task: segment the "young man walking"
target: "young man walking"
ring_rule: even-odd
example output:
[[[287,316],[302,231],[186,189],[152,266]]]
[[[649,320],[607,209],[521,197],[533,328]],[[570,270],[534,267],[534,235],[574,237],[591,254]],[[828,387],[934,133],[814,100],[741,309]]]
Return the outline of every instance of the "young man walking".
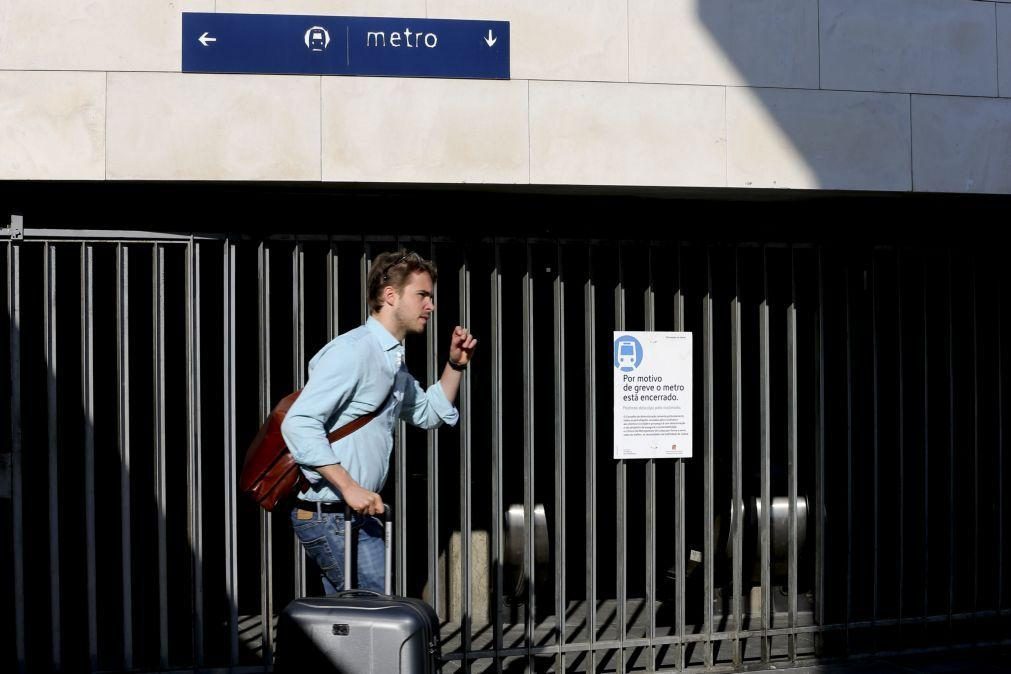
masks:
[[[344,503],[353,508],[353,531],[357,538],[357,588],[384,591],[384,539],[381,523],[372,516],[382,514],[384,507],[379,494],[387,476],[395,426],[400,419],[425,429],[447,423],[454,426],[459,418],[454,403],[462,376],[478,343],[464,327],[455,326],[451,338],[448,361],[439,381],[424,390],[404,366],[404,336],[423,333],[434,309],[435,264],[410,251],[378,254],[367,277],[367,298],[370,314],[366,324],[334,338],[309,361],[309,380],[280,427],[291,454],[313,486],[300,494],[290,516],[296,536],[321,570],[327,595],[344,588]],[[331,444],[327,439],[327,433],[374,411],[376,416],[364,426]]]

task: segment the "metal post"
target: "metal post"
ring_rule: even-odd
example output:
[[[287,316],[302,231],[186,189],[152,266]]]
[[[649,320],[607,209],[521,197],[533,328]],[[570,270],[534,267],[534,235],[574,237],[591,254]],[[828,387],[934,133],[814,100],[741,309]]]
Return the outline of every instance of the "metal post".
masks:
[[[492,495],[492,567],[494,575],[495,596],[493,636],[496,672],[502,672],[502,661],[500,655],[502,648],[502,623],[501,608],[503,601],[503,549],[502,522],[503,518],[502,487],[503,462],[502,447],[504,416],[502,381],[503,368],[502,345],[502,291],[500,246],[497,240],[494,244],[494,266],[490,277],[492,373]]]
[[[203,666],[204,660],[203,550],[202,513],[202,448],[201,439],[202,417],[200,338],[200,307],[201,289],[200,266],[200,245],[191,239],[187,246],[186,313],[187,331],[187,362],[188,464],[189,519],[188,534],[192,560],[191,569],[193,581],[192,610],[193,617],[192,634],[192,647],[195,666]]]
[[[714,571],[713,557],[714,553],[713,531],[714,515],[714,410],[713,351],[714,347],[712,269],[711,250],[706,249],[706,292],[702,302],[703,316],[703,384],[704,388],[703,411],[704,428],[703,461],[704,483],[703,527],[704,545],[703,559],[704,575],[704,608],[703,615],[705,639],[703,646],[704,664],[708,667],[713,667],[713,646],[712,641],[713,627]]]
[[[292,253],[292,295],[293,349],[292,358],[293,386],[297,391],[305,386],[306,358],[305,353],[304,249],[302,241],[296,241]],[[306,596],[306,556],[302,546],[296,537],[292,536],[292,547],[294,575],[294,589],[297,596]],[[274,613],[271,570],[270,574],[271,595],[267,617],[269,629]],[[273,658],[267,659],[265,649],[265,661],[270,662]]]
[[[585,425],[586,429],[586,457],[585,462],[586,480],[585,503],[586,559],[586,621],[590,651],[588,659],[587,671],[595,671],[596,663],[595,644],[597,640],[596,608],[597,600],[596,554],[597,549],[596,530],[596,420],[596,290],[593,271],[593,248],[587,247],[587,276],[584,288],[584,374],[586,385]]]
[[[870,264],[871,320],[872,366],[871,370],[872,380],[872,506],[873,511],[872,532],[872,582],[871,586],[872,604],[871,622],[873,626],[878,621],[880,601],[879,569],[880,561],[879,530],[880,497],[879,493],[880,475],[880,421],[879,417],[880,399],[880,371],[878,323],[879,301],[878,264],[876,255],[872,253]],[[877,650],[877,632],[873,629],[874,640],[872,650]]]
[[[656,466],[654,458],[649,458],[646,465],[647,477],[646,497],[647,525],[645,560],[647,607],[649,623],[648,628],[647,671],[656,671],[656,648],[654,642],[656,635],[656,534],[657,527],[656,488]],[[644,292],[645,328],[649,332],[655,330],[655,289],[653,259],[654,248],[650,246],[647,256],[647,267],[648,285]]]
[[[742,586],[743,522],[744,517],[742,463],[743,458],[742,411],[742,340],[740,289],[738,250],[735,248],[734,267],[734,296],[730,304],[731,321],[731,362],[732,450],[732,527],[730,533],[733,547],[732,586],[732,600],[731,609],[734,623],[733,662],[735,667],[740,667],[742,660],[741,642],[738,634],[743,630],[742,619]]]
[[[24,557],[22,467],[21,369],[20,329],[21,325],[20,300],[21,278],[20,265],[21,245],[13,240],[8,243],[7,256],[7,313],[10,323],[10,391],[11,433],[12,541],[15,649],[18,671],[22,674],[26,671]],[[23,227],[21,216],[11,216],[11,228]]]
[[[271,361],[270,300],[271,284],[270,271],[271,267],[270,250],[265,241],[260,241],[257,247],[258,297],[257,312],[258,323],[259,389],[259,416],[262,420],[271,412]],[[259,509],[260,537],[260,637],[264,663],[272,663],[272,632],[273,598],[272,575],[273,541],[271,512]],[[296,596],[304,596],[304,592],[299,594],[300,585],[297,561],[294,577]],[[293,542],[298,555],[299,542],[296,538]],[[297,313],[297,306],[293,305],[293,311]]]
[[[464,373],[460,386],[459,394],[462,411],[460,422],[460,493],[461,533],[461,564],[462,568],[461,601],[463,612],[461,628],[464,672],[470,670],[470,661],[465,657],[471,650],[472,609],[471,584],[472,505],[470,491],[472,482],[471,451],[472,414],[470,378]],[[471,328],[470,299],[470,272],[466,253],[458,272],[459,288],[459,313],[461,325],[466,329]]]
[[[533,636],[536,612],[534,586],[535,582],[534,545],[534,445],[534,358],[532,254],[530,242],[525,245],[526,263],[523,277],[522,304],[523,312],[522,323],[524,348],[523,353],[523,384],[524,398],[523,421],[524,511],[524,564],[526,581],[525,643],[528,671],[533,671]]]
[[[55,671],[61,670],[61,621],[60,543],[61,539],[59,501],[59,435],[57,333],[56,272],[56,248],[47,242],[44,247],[45,341],[45,354],[47,366],[48,475],[49,527],[50,607],[51,663]]]
[[[816,424],[816,474],[815,557],[815,603],[816,625],[825,627],[825,493],[826,393],[825,378],[825,303],[823,257],[822,248],[817,249],[817,289],[818,297],[815,353],[817,358],[816,369],[817,389]],[[822,631],[815,634],[816,655],[823,655],[823,644]]]
[[[853,348],[851,330],[850,270],[847,266],[844,273],[845,343],[846,395],[846,514],[846,570],[845,633],[846,655],[850,653],[850,624],[852,617],[852,598],[853,584],[852,580],[853,562],[853,450],[854,440],[853,417]]]
[[[623,674],[625,670],[625,656],[624,643],[626,638],[627,618],[627,578],[626,563],[627,549],[626,506],[627,466],[625,460],[619,459],[616,464],[616,489],[615,496],[617,545],[616,546],[616,572],[618,643],[617,664],[617,674]],[[620,242],[617,247],[617,256],[618,278],[614,290],[614,325],[616,330],[621,331],[625,329],[625,312],[624,269],[621,256],[622,248]]]
[[[223,342],[224,436],[223,440],[224,470],[223,501],[225,525],[225,583],[229,606],[229,664],[235,667],[238,663],[238,581],[237,558],[237,509],[236,404],[236,365],[235,342],[236,291],[235,284],[236,243],[229,239],[223,243]]]
[[[798,560],[797,521],[798,461],[798,422],[797,319],[796,268],[795,251],[791,248],[790,268],[791,272],[791,302],[787,312],[788,417],[787,421],[788,439],[789,538],[788,543],[788,615],[789,627],[794,630],[797,626]],[[797,657],[797,637],[795,632],[791,632],[788,638],[788,648],[790,661],[795,662]]]
[[[686,562],[685,558],[686,536],[685,525],[686,517],[684,492],[685,488],[685,470],[684,459],[677,458],[675,462],[675,590],[676,605],[675,628],[677,637],[675,658],[677,671],[684,671],[687,667],[685,641],[686,632],[685,603],[685,572]],[[681,248],[679,244],[677,251],[677,275],[674,296],[674,331],[685,331],[685,303],[681,280]]]
[[[132,581],[131,490],[130,401],[129,318],[129,249],[120,242],[117,246],[117,275],[116,288],[117,310],[117,380],[119,384],[117,391],[117,441],[121,467],[120,474],[121,545],[122,611],[123,643],[122,662],[124,670],[133,669],[133,630]]]
[[[440,605],[441,580],[439,570],[439,438],[437,431],[433,429],[427,432],[427,468],[428,478],[427,482],[429,511],[428,516],[428,584],[432,606],[438,613]],[[438,355],[435,336],[438,332],[438,308],[437,304],[431,315],[430,325],[426,333],[427,381],[432,382],[438,380]],[[435,262],[436,252],[434,243],[430,242],[431,260]],[[363,288],[366,287],[363,275]]]
[[[328,335],[331,340],[339,333],[338,322],[339,297],[338,290],[339,266],[339,256],[335,248],[335,244],[332,239],[328,239],[328,248],[326,256],[327,310],[327,319]]]
[[[566,618],[565,565],[566,561],[565,538],[565,443],[566,439],[565,372],[565,328],[564,313],[565,291],[562,248],[561,243],[556,243],[556,271],[553,285],[554,295],[554,382],[555,398],[554,402],[555,460],[555,604],[557,635],[556,671],[564,672],[566,659],[563,648],[566,638]]]
[[[955,497],[954,490],[956,427],[955,401],[956,381],[954,361],[954,326],[953,271],[952,254],[949,249],[947,256],[947,337],[946,352],[948,379],[948,502],[948,571],[947,616],[948,638],[950,645],[953,635],[953,625],[955,574],[955,541],[954,537],[955,519]]]
[[[169,648],[168,621],[167,511],[166,443],[165,358],[165,300],[164,249],[161,244],[155,243],[152,250],[153,294],[152,302],[153,366],[153,409],[155,465],[155,495],[158,511],[157,534],[159,593],[159,664],[165,670],[168,666]]]
[[[761,623],[762,635],[761,639],[762,661],[767,663],[771,656],[771,646],[769,638],[771,593],[770,561],[771,462],[770,363],[770,345],[769,324],[770,320],[767,252],[763,247],[762,254],[762,277],[763,295],[759,310],[760,423],[761,504],[759,520],[761,579]]]
[[[898,438],[898,532],[899,540],[897,562],[898,579],[897,592],[897,607],[898,629],[901,636],[904,607],[905,533],[904,523],[905,495],[905,418],[904,413],[905,405],[903,329],[902,256],[901,251],[896,251],[896,302],[897,340],[896,356],[897,370],[897,404]]]

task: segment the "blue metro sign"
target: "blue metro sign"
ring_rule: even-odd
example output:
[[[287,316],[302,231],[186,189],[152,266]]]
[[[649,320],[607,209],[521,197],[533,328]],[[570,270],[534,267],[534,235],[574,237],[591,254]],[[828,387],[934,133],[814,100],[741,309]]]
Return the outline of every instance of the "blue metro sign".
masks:
[[[182,13],[182,72],[387,76],[490,79],[510,79],[509,22],[497,21],[210,13]]]

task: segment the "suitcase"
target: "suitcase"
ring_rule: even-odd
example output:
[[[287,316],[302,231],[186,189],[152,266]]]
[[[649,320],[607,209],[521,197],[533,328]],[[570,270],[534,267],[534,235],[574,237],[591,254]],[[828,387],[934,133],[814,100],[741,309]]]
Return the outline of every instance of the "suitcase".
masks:
[[[383,673],[428,674],[439,669],[439,620],[433,608],[418,599],[391,596],[391,553],[392,522],[388,505],[385,518],[386,567],[386,595],[364,590],[348,590],[322,598],[298,598],[289,603],[279,618],[274,671],[280,673]],[[351,547],[345,543],[345,584],[351,579]],[[352,540],[350,509],[345,510],[345,541]]]

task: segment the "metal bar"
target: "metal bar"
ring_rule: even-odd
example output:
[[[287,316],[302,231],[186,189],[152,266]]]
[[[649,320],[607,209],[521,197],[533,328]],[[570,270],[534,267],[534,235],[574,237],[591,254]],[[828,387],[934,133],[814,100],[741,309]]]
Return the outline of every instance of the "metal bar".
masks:
[[[157,242],[152,249],[152,284],[153,296],[152,300],[153,368],[153,402],[155,495],[158,512],[157,533],[159,620],[159,664],[164,669],[168,667],[169,647],[168,622],[168,572],[167,549],[167,491],[166,460],[165,321],[165,292],[164,249]]]
[[[534,388],[533,283],[533,267],[531,246],[528,242],[525,248],[525,266],[523,278],[522,303],[523,314],[522,323],[524,351],[523,356],[523,384],[524,398],[523,421],[524,515],[524,562],[526,582],[525,625],[525,643],[528,649],[527,670],[533,671],[533,656],[528,650],[533,645],[536,608],[534,590],[535,580],[533,514],[534,502]]]
[[[742,604],[743,582],[742,576],[743,528],[744,507],[743,502],[743,476],[742,463],[743,459],[742,402],[742,338],[740,288],[738,250],[735,248],[734,269],[734,296],[730,305],[731,321],[731,362],[732,448],[732,527],[730,533],[733,548],[732,585],[732,600],[731,609],[733,617],[735,634],[742,630]],[[740,666],[742,659],[741,639],[735,638],[733,645],[733,662],[735,666]]]
[[[627,466],[624,459],[618,459],[616,466],[616,532],[617,536],[616,555],[616,575],[618,634],[619,647],[616,670],[620,674],[624,673],[624,650],[623,646],[626,636],[627,622],[627,571],[626,567],[627,545],[627,530],[625,525],[627,505],[626,491],[627,483]],[[614,325],[616,330],[621,331],[625,329],[625,303],[624,270],[621,252],[623,247],[619,241],[617,248],[617,257],[618,277],[614,292]]]
[[[596,395],[597,391],[596,372],[596,293],[593,270],[593,247],[587,247],[587,274],[584,286],[584,375],[586,387],[585,425],[586,429],[585,444],[586,455],[585,460],[586,485],[585,498],[586,564],[586,621],[590,650],[587,671],[593,671],[596,666],[594,647],[597,637],[596,611],[597,597],[596,554],[597,547],[596,532]]]
[[[271,339],[270,322],[271,318],[270,299],[271,287],[270,270],[271,266],[270,249],[262,240],[257,247],[258,332],[259,406],[259,417],[264,420],[271,411]],[[272,632],[273,596],[272,577],[273,541],[271,512],[259,509],[260,539],[259,543],[260,561],[260,631],[261,651],[265,663],[272,663]],[[299,590],[299,578],[297,562],[294,577],[296,596],[304,596]],[[299,546],[297,538],[293,544]],[[297,312],[297,307],[293,306],[293,311]]]
[[[563,273],[563,257],[561,244],[556,244],[556,268],[553,286],[554,294],[553,310],[554,316],[554,373],[555,489],[555,604],[558,651],[556,657],[556,671],[564,672],[566,660],[562,647],[566,639],[566,582],[565,567],[566,561],[565,528],[566,481],[565,477],[566,453],[565,338],[564,312],[565,302],[565,283]]]
[[[876,256],[872,251],[870,269],[871,320],[872,365],[871,369],[872,385],[872,507],[873,511],[872,532],[872,582],[871,586],[872,602],[872,623],[878,619],[880,602],[879,567],[880,563],[879,524],[880,498],[879,494],[880,476],[880,421],[879,417],[880,399],[880,368],[878,323],[879,301],[878,263]],[[875,636],[871,650],[876,650],[876,632],[871,632]]]
[[[439,437],[435,429],[427,431],[427,466],[428,478],[427,482],[429,511],[428,516],[428,584],[432,606],[438,614],[440,610],[440,587],[441,581],[439,569]],[[431,314],[430,326],[426,333],[427,381],[434,382],[438,377],[438,356],[435,336],[438,332],[438,304]],[[436,261],[435,245],[430,245],[430,260]],[[363,289],[366,287],[363,278]]]
[[[502,622],[501,609],[503,601],[503,538],[502,534],[503,510],[502,496],[503,460],[502,456],[504,415],[502,378],[503,372],[502,339],[502,282],[500,244],[494,242],[494,265],[490,276],[492,375],[492,486],[492,567],[494,575],[494,589],[495,604],[493,608],[493,643],[496,655],[496,672],[502,672],[502,662],[498,655],[502,649]]]
[[[116,230],[28,228],[22,230],[24,240],[55,240],[65,243],[106,242],[112,243],[132,241],[187,244],[191,239],[198,240],[213,241],[220,240],[222,236],[204,235],[178,234],[159,232],[128,230]],[[12,230],[8,228],[0,228],[0,238],[10,238]]]
[[[188,471],[189,543],[192,561],[191,570],[193,581],[192,610],[192,648],[195,666],[204,666],[203,544],[202,519],[202,450],[201,439],[202,417],[200,339],[200,306],[201,290],[200,267],[200,244],[190,241],[187,252],[186,306],[187,338]]]
[[[369,253],[370,246],[368,242],[363,241],[363,251],[360,260],[360,282],[362,302],[361,303],[361,324],[366,323],[369,314],[368,301],[368,274],[370,262]],[[433,251],[433,261],[434,259],[434,249]]]
[[[407,463],[406,421],[402,419],[397,422],[395,437],[395,464],[396,468],[395,491],[395,507],[394,520],[397,524],[394,533],[395,546],[392,552],[386,556],[386,562],[392,572],[393,566],[390,554],[395,558],[396,594],[400,596],[406,596],[407,590],[407,555],[408,551],[407,540],[407,482],[408,478]],[[397,243],[398,249],[405,247],[398,236]],[[404,351],[404,358],[406,363],[407,353],[407,348],[405,344]],[[336,279],[336,268],[332,274]],[[336,306],[333,311],[336,316]]]
[[[816,419],[815,488],[816,492],[815,537],[815,612],[817,625],[825,625],[825,506],[826,502],[825,481],[826,408],[825,335],[825,298],[823,252],[820,247],[817,252],[817,289],[818,297],[815,352],[817,360],[816,373],[817,402],[816,411]],[[823,653],[823,642],[819,636],[815,643],[817,655]]]
[[[978,365],[979,361],[977,311],[976,272],[977,266],[973,264],[970,276],[972,349],[973,407],[973,545],[973,596],[972,605],[974,613],[978,608],[979,594],[979,511],[979,430],[980,426],[979,403],[979,386]]]
[[[713,667],[713,650],[711,638],[713,631],[714,571],[713,557],[714,551],[713,533],[714,513],[714,390],[713,357],[714,341],[712,268],[711,249],[706,249],[706,291],[702,302],[703,318],[703,385],[704,389],[703,410],[704,427],[703,440],[703,469],[704,475],[703,534],[704,600],[705,604],[703,613],[704,633],[708,636],[703,646],[704,664],[708,667]]]
[[[922,297],[923,372],[923,460],[924,464],[923,479],[923,548],[924,552],[923,563],[923,618],[929,614],[929,525],[930,521],[929,496],[929,443],[930,439],[929,426],[930,413],[929,386],[929,326],[927,309],[929,269],[928,261],[924,258],[921,277]]]
[[[306,378],[305,327],[304,268],[304,247],[302,241],[297,240],[292,251],[292,345],[292,368],[294,389],[299,390],[305,386]],[[292,536],[292,547],[294,574],[294,589],[297,596],[303,596],[307,593],[306,584],[307,569],[306,556],[302,546],[295,536]],[[275,609],[271,599],[270,610],[267,617],[271,621]],[[273,593],[271,580],[271,598]],[[272,570],[270,574],[272,580]]]
[[[231,240],[226,240],[223,247],[223,392],[224,428],[223,447],[224,469],[223,502],[225,526],[225,587],[229,605],[228,625],[229,629],[229,665],[236,666],[239,658],[238,619],[237,521],[237,503],[236,482],[237,478],[236,433],[236,361],[235,344],[236,290],[235,285],[236,243]]]
[[[675,567],[675,627],[676,635],[679,640],[675,654],[676,671],[686,670],[685,651],[683,639],[686,631],[685,602],[685,574],[686,562],[685,558],[686,536],[685,524],[686,520],[685,497],[685,470],[684,459],[678,458],[675,462]],[[674,331],[685,331],[685,302],[681,281],[681,246],[678,245],[676,256],[677,260],[677,274],[673,309]]]
[[[84,429],[84,455],[86,567],[87,622],[89,663],[90,670],[95,671],[98,665],[96,536],[95,476],[94,401],[94,331],[93,248],[91,244],[82,244],[81,253],[81,380]]]
[[[791,248],[791,302],[787,312],[787,357],[788,417],[787,421],[788,433],[788,468],[789,513],[788,566],[788,626],[794,629],[797,625],[798,562],[797,519],[798,461],[798,413],[797,318],[796,269],[795,251]],[[788,653],[791,661],[797,661],[797,641],[794,633],[788,636]]]
[[[332,237],[329,237],[326,258],[327,307],[327,334],[331,340],[339,334],[338,319],[339,298],[338,289],[339,267],[339,256],[335,248],[335,244]]]
[[[845,643],[847,656],[850,651],[850,630],[849,625],[852,615],[853,524],[853,447],[854,443],[853,430],[853,351],[851,327],[850,271],[848,265],[844,271],[845,351],[846,387],[846,466],[847,502],[846,529],[846,588],[845,615],[846,632]]]
[[[26,670],[24,554],[23,520],[22,460],[21,375],[20,331],[21,327],[21,282],[20,262],[21,244],[11,240],[7,248],[7,313],[10,323],[10,395],[11,431],[11,484],[12,542],[15,650],[18,672],[23,674]],[[12,228],[23,223],[21,216],[11,215]]]
[[[460,419],[460,474],[461,550],[462,577],[461,589],[461,602],[463,613],[461,623],[463,652],[468,653],[471,649],[472,611],[471,584],[472,506],[471,500],[472,468],[471,463],[472,441],[472,405],[470,379],[465,372],[461,380],[459,393],[462,412]],[[470,286],[470,272],[466,252],[458,272],[459,286],[459,313],[461,325],[468,330],[471,326]]]
[[[648,651],[647,671],[656,671],[656,649],[652,642],[656,636],[656,536],[657,525],[656,474],[655,460],[651,458],[647,460],[647,481],[646,496],[647,524],[645,568],[647,585],[648,637],[650,644]],[[644,293],[645,317],[645,330],[650,331],[656,330],[655,311],[655,288],[653,262],[654,247],[650,246],[647,256],[647,267],[648,283]]]
[[[769,323],[770,319],[767,251],[763,248],[762,257],[762,275],[763,297],[759,307],[760,428],[760,474],[761,506],[759,518],[760,559],[761,569],[761,623],[762,631],[761,648],[762,662],[768,662],[771,656],[770,640],[767,633],[770,628],[770,610],[771,596],[770,559],[771,463],[770,364],[770,346]]]
[[[897,386],[898,452],[898,534],[899,539],[897,561],[898,580],[897,591],[897,615],[901,632],[904,608],[905,530],[904,524],[905,478],[905,422],[904,407],[905,403],[903,330],[902,255],[901,251],[896,251],[896,317],[897,337],[896,344]]]
[[[133,668],[132,542],[131,529],[131,491],[130,398],[129,325],[129,248],[117,243],[117,276],[116,289],[117,311],[117,380],[119,384],[117,391],[117,441],[120,463],[121,555],[123,649],[122,656],[123,669],[128,670]]]
[[[61,670],[61,619],[60,543],[61,539],[59,503],[59,440],[57,318],[56,267],[56,248],[47,243],[44,247],[45,343],[45,355],[47,366],[48,479],[49,525],[50,609],[51,663],[55,671]]]
[[[1003,352],[1004,346],[1002,329],[1004,312],[1002,286],[998,283],[996,287],[996,333],[997,355],[996,361],[997,384],[997,468],[996,473],[997,495],[997,539],[996,552],[997,560],[995,568],[997,572],[997,598],[996,607],[1002,615],[1004,604],[1004,580],[1005,574],[1003,562],[1003,524],[1004,500],[1003,502],[1004,448],[1003,380],[1004,376],[1003,363]]]
[[[954,459],[956,436],[955,397],[954,334],[953,266],[951,250],[947,254],[947,338],[946,351],[948,378],[948,478],[948,598],[947,613],[949,617],[948,626],[948,635],[950,644],[952,633],[951,617],[954,607],[955,567],[955,541],[954,537],[955,519],[954,473],[955,465]]]

